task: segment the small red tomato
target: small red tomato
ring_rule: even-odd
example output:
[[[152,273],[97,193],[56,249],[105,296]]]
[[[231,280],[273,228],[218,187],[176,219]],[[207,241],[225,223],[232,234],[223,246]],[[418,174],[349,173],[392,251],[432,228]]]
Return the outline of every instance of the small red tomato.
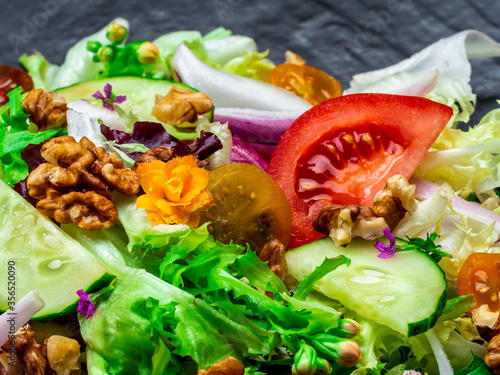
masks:
[[[34,89],[34,85],[31,76],[27,73],[19,69],[10,66],[4,65],[0,65],[0,106],[8,102],[7,94],[14,89],[20,86],[24,87],[23,88],[23,93]]]
[[[459,272],[457,283],[457,291],[458,295],[462,295],[473,294],[478,306],[485,304],[489,305],[489,310],[496,311],[500,309],[500,254],[486,253],[473,253],[466,259]]]

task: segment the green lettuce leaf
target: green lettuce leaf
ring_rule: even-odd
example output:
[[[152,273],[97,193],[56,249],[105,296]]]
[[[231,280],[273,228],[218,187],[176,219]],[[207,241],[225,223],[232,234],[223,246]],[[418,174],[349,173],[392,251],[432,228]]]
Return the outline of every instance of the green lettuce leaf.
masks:
[[[185,251],[190,251],[191,247],[195,247],[209,236],[205,226],[195,229],[188,227],[190,226],[180,224],[174,225],[152,225],[147,216],[146,210],[137,207],[135,197],[126,197],[120,194],[116,194],[114,201],[118,211],[118,217],[128,237],[129,241],[127,246],[129,250],[136,249],[141,249],[145,251],[150,251],[154,253],[159,250],[163,250],[184,240],[183,244],[189,244],[189,248]],[[192,236],[194,243],[186,238]]]
[[[490,375],[494,374],[494,370],[487,366],[484,360],[479,357],[475,355],[474,354],[473,358],[469,364],[464,368],[457,372],[455,372],[455,375]]]
[[[100,295],[96,300],[96,312],[90,319],[80,318],[81,332],[90,353],[88,365],[90,374],[102,372],[115,373],[152,374],[154,364],[164,369],[166,361],[176,366],[174,359],[180,357],[186,357],[197,363],[200,368],[206,368],[229,355],[233,355],[242,361],[267,355],[270,349],[267,337],[260,337],[247,328],[232,321],[202,300],[167,283],[144,271],[130,269],[127,276],[119,277],[108,291]],[[157,337],[167,337],[171,343],[166,343],[166,347],[160,346]],[[151,308],[149,312],[144,310],[148,304]],[[92,357],[98,357],[99,361],[92,361]],[[176,310],[172,317],[171,309]],[[172,331],[172,336],[165,335]]]
[[[29,144],[37,144],[58,135],[66,134],[66,128],[49,129],[41,132],[32,132],[29,128],[28,116],[24,113],[21,101],[26,96],[22,94],[22,88],[19,87],[12,91],[8,94],[9,102],[0,109],[0,162],[2,166],[2,180],[11,186],[28,176],[28,166],[21,157],[21,151]]]
[[[275,65],[273,62],[266,58],[269,51],[261,52],[263,53],[255,52],[249,52],[245,51],[243,56],[234,58],[227,62],[222,68],[223,71],[240,75],[245,77],[257,79],[266,82],[268,81],[270,73],[274,69]]]
[[[22,65],[28,72],[32,78],[34,83],[34,87],[37,88],[50,89],[50,85],[54,82],[60,68],[59,66],[51,64],[40,52],[36,52],[31,55],[23,54],[19,59],[19,61]]]
[[[307,296],[313,289],[315,283],[329,273],[333,271],[340,266],[345,264],[349,267],[350,260],[344,256],[340,256],[333,258],[325,258],[322,264],[315,269],[312,273],[305,277],[299,285],[294,296],[297,300],[304,300]]]
[[[119,277],[126,276],[130,268],[137,269],[143,269],[159,277],[159,269],[162,259],[151,253],[145,253],[139,250],[135,249],[128,251],[126,241],[127,237],[123,229],[118,224],[110,228],[94,231],[89,231],[81,228],[73,224],[62,224],[61,227],[65,232],[75,239],[97,258],[101,264],[105,266],[110,272]]]

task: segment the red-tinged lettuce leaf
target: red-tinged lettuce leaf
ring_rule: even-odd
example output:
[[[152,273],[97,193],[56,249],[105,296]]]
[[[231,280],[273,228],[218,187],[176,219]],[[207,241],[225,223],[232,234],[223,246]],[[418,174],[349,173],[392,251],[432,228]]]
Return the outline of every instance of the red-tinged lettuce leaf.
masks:
[[[167,132],[161,123],[149,122],[143,121],[145,122],[135,122],[132,133],[127,133],[122,131],[111,129],[105,125],[101,125],[101,131],[107,140],[114,140],[117,144],[130,143],[140,143],[150,148],[162,146],[175,148],[175,153],[180,156],[188,155],[191,148]]]
[[[41,164],[47,161],[42,157],[41,152],[42,145],[49,141],[45,140],[37,144],[30,143],[21,151],[20,156],[27,166],[27,173],[31,173],[35,169]],[[38,201],[29,195],[27,185],[27,177],[24,178],[13,185],[13,189],[18,193],[29,203],[35,207]]]
[[[28,172],[31,173],[35,169],[42,163],[46,163],[46,160],[42,157],[41,152],[42,146],[49,140],[45,140],[37,144],[28,144],[21,152],[21,157],[26,163],[28,167]]]
[[[233,136],[233,146],[231,150],[231,161],[235,163],[245,163],[257,165],[265,171],[267,170],[271,157],[276,147],[276,145],[253,143],[246,141],[239,136]]]
[[[33,206],[36,207],[38,200],[30,196],[28,192],[27,183],[27,178],[21,180],[15,184],[14,183],[13,189],[19,194],[29,203]]]
[[[199,137],[195,141],[195,143],[191,149],[191,153],[197,155],[199,160],[204,160],[206,159],[217,151],[223,148],[223,146],[219,138],[214,134],[210,132],[206,132],[202,130]]]
[[[200,160],[204,160],[217,151],[222,148],[222,143],[215,134],[202,131],[192,147],[173,136],[166,131],[162,124],[153,122],[135,122],[132,133],[126,133],[122,131],[111,129],[105,125],[101,125],[101,132],[108,141],[116,141],[117,144],[136,143],[142,144],[149,148],[157,147],[161,146],[173,148],[175,156],[183,156],[192,154],[196,154]],[[141,155],[137,152],[127,153],[127,155],[135,160]]]

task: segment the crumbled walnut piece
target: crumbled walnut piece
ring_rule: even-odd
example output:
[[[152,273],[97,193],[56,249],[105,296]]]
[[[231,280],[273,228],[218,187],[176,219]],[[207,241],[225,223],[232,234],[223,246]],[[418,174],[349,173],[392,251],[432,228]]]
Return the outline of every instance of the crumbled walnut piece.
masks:
[[[104,181],[110,185],[118,191],[127,196],[134,196],[138,194],[140,190],[140,186],[137,173],[130,169],[124,167],[120,168],[115,167],[113,163],[106,163],[101,170],[101,176],[104,180]]]
[[[34,198],[40,200],[37,204],[37,209],[43,214],[53,218],[60,223],[73,223],[87,230],[95,230],[109,227],[115,224],[117,219],[117,211],[112,202],[113,198],[111,190],[115,189],[128,196],[137,195],[140,189],[137,173],[131,169],[125,168],[122,160],[114,153],[108,154],[102,147],[98,147],[84,136],[78,143],[72,136],[63,136],[52,139],[43,145],[41,155],[50,163],[43,163],[30,173],[27,180],[28,193]]]
[[[160,160],[166,162],[176,155],[171,147],[160,146],[152,148],[141,155],[135,162],[132,168],[133,170],[137,170],[138,164],[145,162],[150,162],[154,160]]]
[[[54,335],[45,340],[45,344],[47,348],[47,358],[51,369],[58,375],[77,375],[81,374],[81,366],[78,361],[80,356],[80,346],[76,340],[62,336]]]
[[[286,278],[287,274],[287,266],[285,256],[285,248],[283,244],[277,239],[273,239],[265,243],[258,254],[259,259],[264,262],[269,262],[268,265],[269,269],[274,273],[284,282]]]
[[[404,217],[407,211],[404,208],[400,199],[395,196],[385,195],[381,196],[380,200],[375,201],[372,206],[374,212],[377,217],[383,217],[389,227],[392,231],[397,225]]]
[[[410,185],[408,181],[404,177],[400,175],[395,175],[387,180],[385,188],[381,191],[376,194],[373,200],[374,203],[381,200],[386,196],[393,196],[398,198],[401,202],[402,207],[407,211],[411,212],[416,210],[418,206],[417,202],[415,198],[415,185]]]
[[[140,185],[136,171],[126,168],[125,167],[122,160],[118,158],[115,153],[108,154],[102,147],[97,147],[87,139],[83,140],[85,143],[90,142],[94,146],[87,146],[88,150],[92,153],[95,158],[95,161],[91,168],[92,173],[99,176],[106,184],[111,186],[126,196],[133,196],[138,194],[140,190]]]
[[[314,229],[321,233],[328,234],[334,241],[336,245],[343,245],[348,244],[354,237],[361,237],[368,240],[373,240],[383,235],[383,229],[388,226],[384,219],[376,216],[372,208],[361,205],[360,206],[352,205],[345,206],[341,205],[328,205],[323,208],[313,223]]]
[[[96,230],[113,226],[116,222],[118,214],[117,209],[111,201],[103,196],[92,191],[84,192],[71,192],[61,195],[56,190],[49,190],[47,198],[39,201],[36,207],[41,214],[52,217],[59,223],[74,223],[80,227],[87,230]]]
[[[500,326],[499,318],[500,318],[500,311],[494,311],[490,310],[488,304],[484,304],[472,310],[472,322],[477,326],[487,327],[493,330],[498,329]]]
[[[360,237],[369,240],[373,240],[379,237],[383,236],[383,229],[387,227],[393,230],[404,217],[408,211],[412,211],[417,208],[417,204],[414,194],[415,186],[410,184],[403,176],[397,175],[388,179],[386,187],[375,196],[372,207],[351,205],[345,206],[336,204],[325,206],[314,221],[313,226],[315,230],[321,233],[328,234],[334,241],[336,245],[343,245],[348,244],[354,237]]]
[[[483,304],[476,308],[472,309],[471,314],[472,323],[476,326],[478,333],[482,339],[488,342],[495,336],[500,333],[500,312],[490,310],[488,304]]]
[[[199,370],[197,375],[244,375],[245,371],[244,365],[240,361],[234,357],[228,356],[221,361],[214,364],[207,370]]]
[[[48,366],[48,362],[46,358],[46,347],[37,343],[34,338],[35,332],[31,330],[30,325],[25,325],[15,333],[14,341],[16,348],[15,353],[17,359],[16,364],[16,368],[21,374],[40,375],[49,374]],[[3,344],[1,348],[5,353],[9,353],[12,342],[10,340]]]
[[[157,94],[155,104],[152,110],[152,115],[156,117],[159,120],[172,125],[179,125],[185,122],[193,123],[197,120],[197,116],[208,112],[212,110],[213,106],[211,99],[205,94],[200,92],[196,92],[186,89],[182,89],[174,85],[165,97]]]
[[[150,149],[141,155],[135,162],[132,168],[135,171],[140,163],[146,162],[150,162],[154,160],[160,160],[166,162],[178,156],[174,153],[174,149],[170,147],[159,146]],[[199,168],[203,168],[209,164],[208,160],[199,160],[197,154],[192,154]]]
[[[491,368],[496,370],[495,373],[497,373],[500,368],[500,334],[495,336],[489,341],[489,342],[487,346],[488,352],[484,359],[487,366]]]
[[[66,117],[67,105],[65,99],[61,94],[42,89],[30,90],[22,102],[24,112],[30,116],[30,120],[38,126],[38,130],[42,131],[43,130],[62,127],[66,124]]]

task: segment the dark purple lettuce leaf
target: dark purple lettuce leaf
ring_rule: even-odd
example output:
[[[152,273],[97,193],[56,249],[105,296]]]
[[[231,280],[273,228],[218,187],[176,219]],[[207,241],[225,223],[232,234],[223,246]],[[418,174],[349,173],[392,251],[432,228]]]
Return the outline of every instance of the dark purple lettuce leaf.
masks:
[[[21,152],[21,158],[25,161],[28,167],[29,174],[41,164],[47,161],[42,157],[41,152],[41,147],[49,140],[46,140],[38,144],[28,144]]]
[[[28,194],[27,182],[27,178],[21,180],[15,184],[14,183],[13,189],[18,193],[29,203],[35,207],[38,201],[38,200],[32,197]]]
[[[175,156],[183,156],[191,154],[196,154],[200,160],[204,160],[217,151],[222,148],[222,144],[218,137],[213,133],[201,131],[193,146],[191,147],[168,133],[160,123],[150,122],[135,122],[132,133],[127,133],[117,130],[113,130],[101,123],[101,132],[109,142],[113,140],[118,144],[133,143],[140,143],[149,148],[157,147],[161,146],[173,148]],[[143,153],[137,152],[131,152],[126,154],[135,160]]]
[[[131,143],[140,143],[149,148],[162,146],[174,148],[174,153],[179,156],[184,156],[190,154],[190,147],[184,143],[168,133],[160,123],[150,122],[135,122],[132,133],[127,133],[117,130],[113,130],[101,123],[101,131],[105,138],[110,141],[113,140],[118,144]]]
[[[221,142],[219,138],[214,134],[210,132],[201,131],[200,136],[196,139],[195,143],[191,149],[191,153],[197,155],[199,160],[204,160],[223,147]]]
[[[46,163],[46,160],[42,157],[41,153],[41,149],[44,144],[50,140],[45,140],[38,144],[28,144],[21,152],[21,157],[26,163],[28,167],[28,172],[31,173],[35,169],[41,164]],[[27,182],[27,177],[26,179],[21,180],[14,185],[13,189],[21,195],[27,202],[36,207],[38,200],[31,197],[28,193]]]
[[[233,146],[231,150],[231,162],[245,163],[257,165],[265,171],[267,170],[271,157],[276,147],[276,145],[253,143],[246,141],[239,136],[234,135],[233,138]]]

